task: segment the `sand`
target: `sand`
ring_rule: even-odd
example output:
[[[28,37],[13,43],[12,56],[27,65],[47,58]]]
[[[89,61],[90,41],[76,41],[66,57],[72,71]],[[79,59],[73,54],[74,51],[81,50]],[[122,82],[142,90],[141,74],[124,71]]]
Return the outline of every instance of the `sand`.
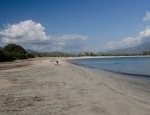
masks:
[[[150,115],[150,85],[148,81],[148,83],[125,76],[92,69],[71,64],[63,60],[61,67],[56,65],[47,58],[30,61],[25,61],[24,64],[26,66],[13,66],[13,62],[9,65],[4,63],[0,63],[0,64],[6,67],[0,70],[0,115]]]

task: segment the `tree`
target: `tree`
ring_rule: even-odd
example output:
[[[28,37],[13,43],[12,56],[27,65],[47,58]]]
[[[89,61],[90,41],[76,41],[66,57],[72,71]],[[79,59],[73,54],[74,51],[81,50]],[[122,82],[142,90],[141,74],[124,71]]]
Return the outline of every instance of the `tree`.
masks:
[[[26,54],[27,54],[26,50],[22,47],[18,45],[14,44],[9,44],[5,46],[3,50],[5,53],[5,54],[12,55],[10,56],[14,59],[26,59],[27,58]]]
[[[11,61],[15,59],[11,56],[12,55],[7,52],[5,52],[2,50],[0,50],[0,62],[3,61],[9,61],[7,60]]]
[[[26,54],[27,53],[25,49],[19,45],[13,44],[9,44],[4,47],[4,51],[13,52],[19,53],[23,53]]]
[[[5,54],[1,49],[0,52],[0,61],[5,61]]]

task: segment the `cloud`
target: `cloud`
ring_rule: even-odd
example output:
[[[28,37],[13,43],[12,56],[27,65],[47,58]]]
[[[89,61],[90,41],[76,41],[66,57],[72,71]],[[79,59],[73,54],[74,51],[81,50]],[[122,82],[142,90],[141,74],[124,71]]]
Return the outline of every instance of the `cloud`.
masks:
[[[19,22],[21,23],[14,24],[10,25],[12,24],[7,25],[4,29],[0,29],[0,44],[16,43],[22,45],[26,48],[30,48],[36,50],[43,51],[62,51],[67,50],[65,51],[73,50],[75,51],[80,50],[83,46],[83,41],[84,41],[89,37],[82,35],[78,34],[74,34],[56,35],[47,35],[45,31],[45,28],[39,23],[35,22],[31,20],[28,20],[24,21]]]
[[[145,16],[143,18],[144,21],[150,21],[150,12],[147,11]]]
[[[139,33],[136,37],[129,37],[122,39],[124,40],[116,41],[111,41],[107,43],[103,46],[104,47],[100,49],[105,50],[112,50],[126,48],[137,46],[137,45],[142,44],[147,42],[150,43],[150,27],[148,24],[146,28],[146,29],[140,32]],[[144,17],[143,16],[143,21],[150,21],[150,12],[147,11]]]
[[[112,41],[105,44],[104,49],[110,50],[119,49],[131,47],[137,46],[137,45],[145,43],[150,42],[150,28],[146,28],[145,30],[140,32],[137,37],[128,37],[120,41]]]
[[[83,49],[84,45],[83,41],[85,41],[88,37],[83,35],[77,34],[63,34],[65,35],[55,36],[52,35],[50,36],[49,37],[52,42],[51,43],[51,47],[52,51],[58,50],[59,51],[63,50],[66,51],[81,51],[79,50]]]
[[[43,41],[48,39],[48,37],[44,31],[46,29],[39,23],[33,22],[32,20],[28,20],[26,21],[21,21],[20,23],[11,25],[9,24],[5,29],[0,31],[1,38],[3,43],[7,43],[12,42],[18,43],[22,42],[27,43],[37,41]]]

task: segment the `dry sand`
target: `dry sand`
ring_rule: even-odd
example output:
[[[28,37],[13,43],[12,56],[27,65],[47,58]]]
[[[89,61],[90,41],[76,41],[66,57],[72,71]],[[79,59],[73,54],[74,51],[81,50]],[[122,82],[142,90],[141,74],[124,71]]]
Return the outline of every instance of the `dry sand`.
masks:
[[[57,66],[46,58],[41,60],[29,61],[23,63],[27,66],[12,66],[13,62],[9,65],[2,63],[5,69],[0,69],[0,115],[150,115],[150,84],[140,81],[132,79],[128,77],[96,70],[91,69],[74,65],[64,61],[62,66]]]

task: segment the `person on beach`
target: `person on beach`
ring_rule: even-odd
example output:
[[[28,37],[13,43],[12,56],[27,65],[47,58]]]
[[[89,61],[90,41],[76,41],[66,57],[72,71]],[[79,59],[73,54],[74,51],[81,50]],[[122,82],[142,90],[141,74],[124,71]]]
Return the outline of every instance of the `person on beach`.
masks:
[[[59,60],[56,60],[56,65],[60,66],[59,65]]]

